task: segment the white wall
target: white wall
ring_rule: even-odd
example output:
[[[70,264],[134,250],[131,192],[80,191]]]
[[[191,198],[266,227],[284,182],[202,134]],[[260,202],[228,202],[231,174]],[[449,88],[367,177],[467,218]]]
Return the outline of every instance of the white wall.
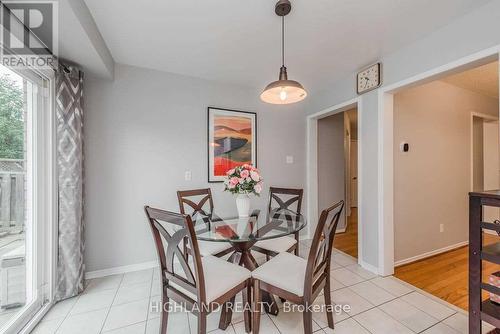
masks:
[[[92,271],[156,260],[153,243],[143,210],[145,204],[177,211],[176,190],[210,186],[207,182],[207,106],[213,106],[257,112],[258,165],[265,180],[266,190],[259,200],[255,199],[253,205],[262,207],[266,201],[269,185],[297,187],[304,187],[305,134],[303,105],[283,106],[272,106],[259,102],[259,91],[243,87],[238,87],[187,77],[122,65],[117,65],[115,69],[115,81],[108,81],[88,76],[86,80],[85,117],[85,206],[86,242],[85,255],[86,271]],[[236,213],[234,198],[222,192],[222,184],[212,184],[216,208],[224,214]],[[183,181],[185,170],[192,170],[192,182]],[[286,164],[285,155],[294,155],[294,164]]]
[[[500,1],[492,1],[460,18],[420,40],[394,53],[372,60],[383,62],[383,85],[386,86],[435,68],[488,48],[500,45]],[[379,117],[382,113],[380,101],[377,90],[362,95],[361,101],[362,107],[358,115],[360,119],[358,132],[360,145],[362,170],[359,176],[360,181],[359,198],[361,203],[360,214],[364,220],[361,227],[362,237],[362,252],[359,256],[362,264],[366,264],[372,268],[379,267],[379,259],[382,253],[378,242],[383,242],[379,235],[379,230],[384,223],[379,216],[379,202],[381,194],[379,184],[379,154],[378,140],[381,129],[379,125]],[[308,98],[307,114],[311,114],[349,100],[356,96],[355,85],[356,69],[336,84],[326,88],[322,92],[312,93]],[[389,269],[383,268],[386,273]]]
[[[473,111],[498,117],[498,100],[463,89],[441,81],[436,81],[403,91],[394,95],[394,203],[395,262],[406,260],[433,251],[454,245],[468,240],[468,193],[471,189],[471,124]],[[409,152],[401,152],[398,145],[406,141],[410,147]],[[440,224],[444,224],[444,231],[440,234]]]
[[[339,201],[345,199],[345,172],[344,125],[344,113],[338,113],[318,120],[318,130],[317,134],[318,140],[318,213]],[[342,215],[339,221],[338,230],[345,229],[345,215]]]

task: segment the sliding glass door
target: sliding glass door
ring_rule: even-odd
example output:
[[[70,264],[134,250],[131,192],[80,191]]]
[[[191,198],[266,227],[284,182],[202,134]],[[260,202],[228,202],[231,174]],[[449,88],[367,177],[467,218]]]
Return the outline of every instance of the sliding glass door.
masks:
[[[52,185],[54,180],[53,165],[53,118],[50,112],[50,80],[39,72],[23,70],[14,72],[0,65],[0,328],[0,332],[11,333],[18,333],[50,299],[52,282],[53,246],[54,190]]]

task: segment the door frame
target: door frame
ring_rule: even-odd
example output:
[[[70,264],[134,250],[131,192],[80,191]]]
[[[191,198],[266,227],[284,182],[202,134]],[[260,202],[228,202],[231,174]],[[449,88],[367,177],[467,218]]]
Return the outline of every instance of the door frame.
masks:
[[[362,101],[361,97],[354,98],[327,108],[318,112],[307,116],[306,151],[306,196],[308,228],[308,236],[312,236],[314,232],[319,216],[318,203],[318,168],[317,164],[318,160],[317,154],[318,144],[318,120],[329,116],[355,108],[357,108],[358,118],[358,134],[362,124]],[[362,185],[361,173],[362,167],[362,137],[358,135],[358,263],[362,266],[373,271],[372,266],[366,264],[363,260],[362,233],[362,229],[364,221],[362,211],[363,206],[361,201]]]
[[[353,143],[356,143],[356,147],[358,151],[358,144],[359,146],[358,139],[351,139],[350,142],[350,146],[352,151]],[[359,189],[359,185],[358,185],[356,191],[356,208],[358,207],[358,203],[359,195],[358,191]],[[353,203],[352,198],[352,191],[350,191],[350,194],[351,198],[349,199],[349,203],[352,209],[352,204]],[[356,184],[358,184],[358,181],[359,175],[357,175],[356,178]],[[351,179],[351,180],[348,181],[352,181],[352,175],[349,172]],[[352,160],[349,162],[352,163]],[[352,190],[352,185],[351,188]],[[356,155],[357,157],[357,154]],[[359,166],[358,167],[359,169]]]
[[[480,51],[421,73],[387,86],[381,87],[378,91],[378,125],[379,129],[378,146],[379,151],[378,160],[378,179],[379,187],[378,191],[379,223],[378,227],[379,231],[379,238],[378,242],[379,248],[379,274],[385,276],[392,275],[394,271],[394,170],[393,166],[394,160],[393,120],[394,94],[403,89],[433,81],[448,75],[463,71],[471,68],[486,64],[499,59],[500,51],[500,45]]]
[[[472,111],[470,117],[470,128],[471,142],[470,140],[471,148],[470,163],[471,169],[470,167],[471,172],[470,185],[470,191],[473,191],[474,163],[473,158],[474,160],[473,139],[473,135],[474,131],[473,124],[474,117],[476,117],[492,121],[498,121],[500,117],[496,117],[491,115],[478,112]],[[500,126],[499,129],[500,131]]]
[[[11,319],[5,325],[4,330],[6,334],[15,333],[30,333],[53,304],[56,280],[57,260],[57,208],[56,135],[55,100],[55,78],[54,71],[31,68],[27,70],[19,71],[18,74],[39,83],[39,104],[34,116],[32,134],[33,140],[42,141],[34,146],[32,155],[36,157],[32,163],[32,210],[31,214],[33,221],[44,222],[32,227],[36,236],[33,242],[33,251],[36,255],[36,260],[33,264],[32,275],[36,278],[38,285],[33,287],[34,291],[38,294],[35,300],[25,306]]]

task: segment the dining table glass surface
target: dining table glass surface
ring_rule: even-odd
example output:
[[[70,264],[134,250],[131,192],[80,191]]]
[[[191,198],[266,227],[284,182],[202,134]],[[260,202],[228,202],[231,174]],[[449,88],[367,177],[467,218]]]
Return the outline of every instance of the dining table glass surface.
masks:
[[[274,210],[269,212],[265,211],[254,210],[248,217],[225,217],[215,211],[207,215],[197,214],[193,219],[196,235],[199,240],[219,242],[243,243],[271,239],[286,236],[298,232],[306,226],[306,220],[302,215],[287,209]]]

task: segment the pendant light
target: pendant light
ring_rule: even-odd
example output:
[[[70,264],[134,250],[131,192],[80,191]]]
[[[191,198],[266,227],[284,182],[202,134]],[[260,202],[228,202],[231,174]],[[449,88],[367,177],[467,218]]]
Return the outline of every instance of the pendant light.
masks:
[[[289,104],[301,101],[307,96],[307,93],[303,87],[299,82],[292,80],[288,80],[287,69],[285,66],[284,47],[284,24],[285,16],[291,12],[291,4],[289,0],[279,0],[275,6],[275,13],[282,18],[282,46],[281,50],[282,60],[282,65],[280,69],[279,80],[273,82],[266,86],[260,97],[262,101],[273,104]]]

